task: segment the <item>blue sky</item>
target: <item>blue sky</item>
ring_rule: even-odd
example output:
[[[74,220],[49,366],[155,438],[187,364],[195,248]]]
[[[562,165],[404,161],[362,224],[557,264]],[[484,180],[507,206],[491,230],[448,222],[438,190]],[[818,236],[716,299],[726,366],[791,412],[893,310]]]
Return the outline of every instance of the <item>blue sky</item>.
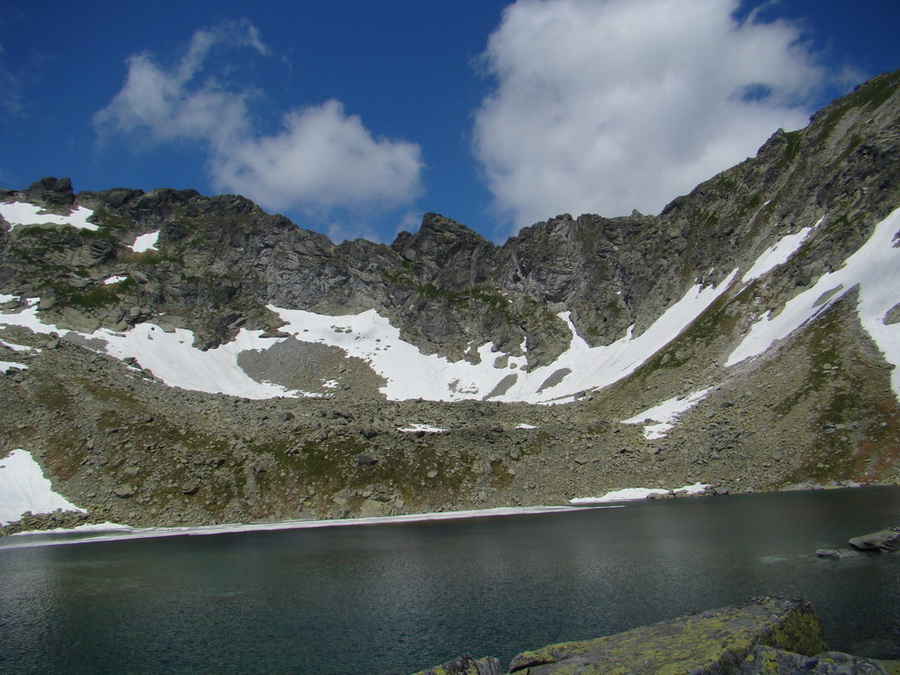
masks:
[[[71,177],[76,190],[171,187],[196,189],[205,194],[239,193],[337,241],[360,236],[389,243],[400,229],[415,230],[424,211],[440,212],[499,242],[523,226],[563,213],[654,213],[699,182],[751,155],[775,129],[802,127],[812,112],[871,76],[900,67],[900,1],[786,0],[765,2],[730,0],[338,0],[59,2],[0,1],[0,187],[20,188],[46,175]]]

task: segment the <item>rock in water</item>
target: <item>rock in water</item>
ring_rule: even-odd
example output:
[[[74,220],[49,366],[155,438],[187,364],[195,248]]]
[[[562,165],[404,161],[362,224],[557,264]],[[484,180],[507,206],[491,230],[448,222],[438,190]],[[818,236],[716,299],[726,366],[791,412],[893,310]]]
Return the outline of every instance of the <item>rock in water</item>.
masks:
[[[712,675],[736,672],[754,648],[760,645],[802,654],[818,654],[827,648],[818,616],[809,602],[799,598],[765,597],[752,599],[740,605],[701,613],[639,628],[616,635],[584,641],[558,644],[517,655],[510,664],[510,673],[526,671],[531,675],[543,675],[551,673],[578,673],[584,675],[627,675],[635,673],[704,674]]]
[[[895,551],[900,550],[900,528],[891,528],[853,538],[849,540],[849,544],[853,547],[859,550],[868,551],[882,550],[887,551]]]
[[[853,550],[841,548],[834,549],[828,548],[821,549],[817,549],[816,553],[818,557],[834,559],[845,559],[859,556],[858,552]]]

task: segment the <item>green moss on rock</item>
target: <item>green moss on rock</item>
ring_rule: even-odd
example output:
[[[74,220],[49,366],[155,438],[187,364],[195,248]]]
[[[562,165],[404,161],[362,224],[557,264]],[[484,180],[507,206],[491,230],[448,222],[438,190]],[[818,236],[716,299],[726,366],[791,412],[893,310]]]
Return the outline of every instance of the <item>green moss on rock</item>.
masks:
[[[635,673],[656,673],[660,675],[679,675],[689,673],[703,673],[711,675],[733,672],[758,644],[803,654],[815,654],[827,649],[819,619],[810,603],[799,598],[767,597],[752,599],[741,605],[701,613],[631,630],[620,634],[585,641],[557,644],[516,656],[510,666],[510,672],[526,671],[531,675],[578,673],[582,675],[627,675]]]

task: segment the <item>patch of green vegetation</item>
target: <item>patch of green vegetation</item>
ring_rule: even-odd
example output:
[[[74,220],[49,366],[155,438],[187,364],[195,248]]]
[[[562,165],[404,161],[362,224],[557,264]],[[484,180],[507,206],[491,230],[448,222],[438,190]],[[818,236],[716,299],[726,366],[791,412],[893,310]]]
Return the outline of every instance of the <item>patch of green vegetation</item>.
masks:
[[[729,192],[734,191],[737,187],[737,183],[732,179],[722,175],[719,181],[720,186],[725,190]]]
[[[415,288],[428,301],[442,299],[447,301],[451,304],[467,306],[474,302],[489,305],[495,309],[505,311],[509,303],[499,292],[479,287],[475,287],[461,291],[453,291],[440,288],[433,284],[428,283]]]
[[[699,208],[695,208],[691,215],[692,222],[696,225],[711,229],[718,225],[720,218],[718,212],[712,211],[704,211]]]
[[[460,294],[454,292],[439,288],[433,284],[428,283],[418,286],[416,289],[422,296],[428,300],[434,300],[440,298],[455,298]]]
[[[786,132],[785,135],[787,142],[784,153],[785,160],[789,163],[793,163],[798,155],[802,139],[802,130],[794,130],[796,131]]]
[[[64,304],[86,308],[97,308],[119,302],[119,290],[113,285],[97,287],[81,292],[73,292],[69,289],[64,290],[60,289],[57,290],[57,296]]]
[[[404,260],[397,267],[392,270],[385,270],[383,273],[384,278],[390,283],[395,284],[401,284],[412,285],[414,269],[411,262]]]
[[[858,87],[852,96],[854,104],[860,106],[866,106],[870,108],[877,108],[887,101],[896,91],[900,82],[900,77],[893,73],[889,73],[878,77]]]
[[[853,108],[865,108],[873,110],[884,104],[897,90],[900,79],[893,72],[873,79],[869,82],[859,86],[843,103],[834,107],[824,119],[819,122],[819,130],[817,140],[821,148],[831,135],[842,117]]]
[[[745,208],[748,210],[755,210],[763,204],[764,200],[762,193],[754,193],[745,203]]]
[[[90,221],[97,225],[101,230],[105,230],[111,233],[120,233],[133,227],[134,223],[126,217],[120,214],[110,211],[103,206],[95,209]]]
[[[737,324],[737,316],[730,316],[726,308],[731,301],[727,294],[723,294],[713,301],[710,305],[682,334],[683,340],[688,344],[701,343],[707,345],[722,335],[731,336]]]

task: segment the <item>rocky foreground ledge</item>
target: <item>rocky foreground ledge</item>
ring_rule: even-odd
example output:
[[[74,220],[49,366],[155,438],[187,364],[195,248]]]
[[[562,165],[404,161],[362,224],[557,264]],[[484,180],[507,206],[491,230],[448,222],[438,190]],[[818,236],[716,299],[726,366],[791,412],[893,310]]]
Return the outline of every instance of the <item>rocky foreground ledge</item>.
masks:
[[[532,675],[636,675],[643,674],[688,675],[744,675],[812,673],[835,675],[887,674],[900,672],[900,662],[878,662],[838,652],[828,652],[821,623],[811,603],[800,598],[778,597],[763,597],[752,599],[740,605],[713,610],[634,629],[620,634],[583,641],[555,644],[534,651],[524,652],[514,657],[507,672]],[[502,675],[500,661],[490,656],[478,659],[465,655],[454,660],[415,675]]]

